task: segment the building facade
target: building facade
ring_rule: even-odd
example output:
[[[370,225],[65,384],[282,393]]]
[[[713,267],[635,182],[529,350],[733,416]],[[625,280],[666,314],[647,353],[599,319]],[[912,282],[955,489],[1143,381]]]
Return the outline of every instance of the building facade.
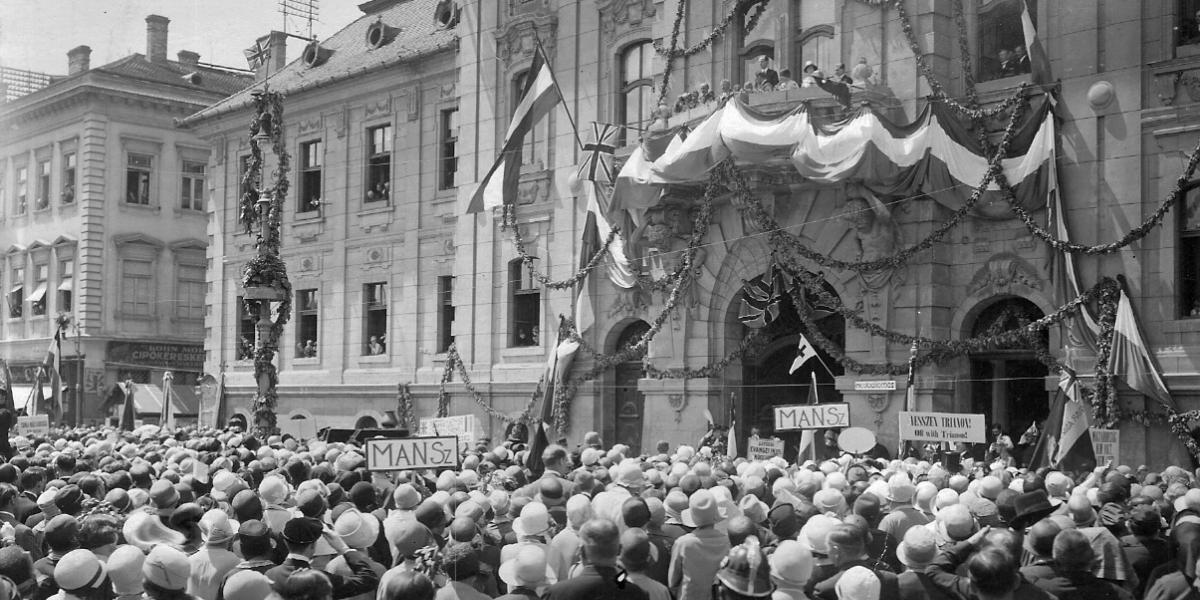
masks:
[[[247,127],[252,111],[250,91],[267,86],[286,95],[283,118],[292,167],[280,249],[295,293],[293,314],[280,342],[279,424],[286,433],[311,434],[323,427],[377,426],[394,418],[398,383],[410,382],[420,396],[437,395],[438,357],[451,341],[454,229],[457,212],[457,34],[434,20],[434,0],[375,1],[362,4],[363,16],[331,37],[305,47],[296,60],[284,65],[281,34],[269,36],[273,61],[255,86],[185,119],[180,125],[211,142],[213,150],[208,165],[216,193],[208,235],[211,269],[208,303],[215,308],[206,325],[207,370],[225,374],[226,417],[249,419],[255,390],[253,371],[254,322],[242,304],[241,275],[244,263],[255,255],[255,238],[239,223],[240,173],[250,152]]]
[[[37,90],[0,105],[0,126],[5,132],[0,149],[0,245],[4,250],[0,282],[5,298],[0,327],[0,354],[12,369],[18,405],[26,399],[61,314],[72,318],[63,345],[63,379],[69,390],[67,421],[89,422],[107,416],[109,394],[123,397],[116,382],[161,383],[164,372],[174,371],[176,384],[192,389],[202,373],[206,259],[204,238],[209,190],[207,142],[175,127],[173,122],[246,86],[250,75],[201,63],[196,52],[179,51],[176,60],[168,59],[168,18],[147,16],[147,51],[92,68],[89,48],[81,45],[68,53],[68,74]]]
[[[617,165],[635,152],[642,131],[651,126],[667,61],[655,49],[673,39],[690,52],[672,62],[666,126],[695,125],[716,108],[727,87],[754,85],[762,64],[801,83],[809,61],[827,74],[845,64],[855,107],[864,102],[897,125],[918,119],[932,90],[911,48],[952,96],[964,98],[973,83],[982,107],[994,106],[1033,78],[1022,57],[1021,6],[1029,4],[1050,64],[1056,97],[1058,190],[1073,239],[1087,245],[1112,241],[1150,216],[1173,186],[1194,143],[1200,95],[1192,94],[1198,53],[1189,2],[1075,4],[1010,0],[961,4],[953,2],[906,3],[907,24],[891,2],[794,0],[754,3],[678,0],[463,0],[455,7],[427,0],[364,3],[364,17],[302,57],[267,82],[288,95],[285,118],[294,167],[283,251],[296,292],[295,313],[282,341],[280,423],[293,430],[383,423],[397,408],[397,385],[409,384],[418,418],[434,414],[450,340],[464,360],[476,397],[453,375],[449,414],[476,414],[493,440],[504,434],[505,422],[489,412],[517,415],[527,406],[545,367],[560,315],[573,313],[574,294],[538,286],[535,273],[563,280],[577,271],[585,213],[572,178],[584,156],[571,122],[587,135],[593,122],[620,125]],[[815,375],[821,402],[848,402],[852,424],[872,429],[883,446],[895,448],[897,413],[904,405],[905,377],[858,376],[826,353],[790,374],[802,328],[785,302],[763,349],[702,378],[674,379],[649,376],[641,360],[618,363],[579,387],[568,409],[571,444],[589,430],[646,451],[658,440],[694,444],[706,428],[706,412],[722,423],[735,419],[743,437],[752,426],[770,429],[773,406],[804,403]],[[1048,267],[1055,255],[1002,206],[979,206],[943,240],[882,279],[813,266],[829,292],[882,328],[943,339],[963,340],[1053,313],[1063,303]],[[1161,227],[1120,253],[1077,258],[1084,288],[1107,276],[1124,275],[1145,335],[1181,410],[1200,406],[1199,238],[1193,225],[1197,201],[1190,195],[1184,208],[1168,212]],[[208,167],[218,191],[209,231],[210,285],[206,370],[226,372],[231,409],[248,418],[254,386],[245,352],[254,327],[238,306],[239,269],[255,248],[235,219],[250,100],[242,93],[185,120],[186,127],[214,144]],[[727,356],[749,332],[740,316],[744,283],[767,273],[774,250],[728,195],[720,197],[697,259],[698,278],[649,345],[648,360],[658,370],[701,367]],[[920,367],[916,379],[918,410],[981,413],[1016,437],[1030,424],[1045,417],[1056,380],[1033,350],[1016,346],[985,349]],[[850,262],[872,251],[874,223],[853,218],[855,197],[846,185],[815,184],[782,163],[750,170],[752,184],[784,227],[824,254]],[[515,215],[534,268],[522,262],[499,212],[467,213],[474,189],[493,164],[539,41],[552,63],[566,106],[532,129],[523,152]],[[671,269],[687,244],[701,186],[675,186],[630,224],[627,248],[638,268],[653,278]],[[597,322],[583,337],[597,351],[610,354],[642,336],[662,312],[667,294],[647,287],[621,288],[596,274],[586,280]],[[834,315],[819,321],[819,333],[855,362],[904,364],[909,346],[870,335]],[[923,195],[888,199],[892,248],[928,237],[954,209]],[[746,94],[748,106],[768,112],[797,108],[829,117],[845,114],[836,96],[816,86]],[[1122,424],[1119,460],[1133,463],[1182,454],[1165,424]],[[1043,341],[1052,355],[1065,360],[1063,333],[1052,327]],[[1122,385],[1120,401],[1129,412],[1155,408]],[[891,391],[855,384],[882,378],[897,383]],[[596,364],[586,353],[576,361],[576,374]],[[1073,360],[1087,378],[1091,356]],[[987,123],[994,142],[1005,123]]]

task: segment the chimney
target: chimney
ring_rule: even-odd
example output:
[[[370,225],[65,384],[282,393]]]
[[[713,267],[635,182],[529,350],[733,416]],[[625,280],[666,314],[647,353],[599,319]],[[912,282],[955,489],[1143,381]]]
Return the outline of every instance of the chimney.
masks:
[[[180,64],[184,66],[194,67],[198,66],[200,56],[197,52],[185,50],[181,50],[177,52],[177,59]]]
[[[147,44],[146,55],[147,59],[153,62],[167,62],[167,56],[168,30],[169,19],[165,17],[157,15],[151,15],[145,18],[147,26]]]
[[[76,75],[88,71],[90,67],[90,61],[91,47],[84,45],[80,45],[68,51],[67,55],[68,59],[68,75]]]
[[[256,76],[261,78],[264,74],[275,74],[284,68],[287,63],[287,50],[286,46],[287,34],[280,31],[271,31],[265,42],[269,50],[269,55],[266,61],[256,69]]]

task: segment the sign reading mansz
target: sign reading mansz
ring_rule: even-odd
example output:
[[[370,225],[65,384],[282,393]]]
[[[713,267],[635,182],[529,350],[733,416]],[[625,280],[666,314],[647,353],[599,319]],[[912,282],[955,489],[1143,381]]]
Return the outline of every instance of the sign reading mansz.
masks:
[[[831,428],[842,428],[850,426],[850,412],[848,403],[827,403],[823,404],[778,406],[774,407],[775,425],[774,429],[778,431]]]
[[[107,344],[106,361],[115,363],[189,371],[202,371],[205,357],[203,346],[190,344],[132,342],[112,341]]]
[[[390,471],[444,467],[458,467],[458,439],[452,436],[391,439],[370,439],[366,441],[366,452],[367,467],[369,471]]]

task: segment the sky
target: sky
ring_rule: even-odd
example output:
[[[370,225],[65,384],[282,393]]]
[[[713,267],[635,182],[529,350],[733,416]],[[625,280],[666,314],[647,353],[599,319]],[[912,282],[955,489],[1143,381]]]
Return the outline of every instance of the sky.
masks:
[[[243,68],[247,66],[242,50],[250,46],[256,38],[283,27],[283,17],[278,8],[278,0],[0,0],[0,66],[64,75],[67,70],[67,51],[79,45],[92,47],[91,65],[98,66],[135,53],[145,53],[146,39],[145,16],[155,13],[169,18],[168,55],[173,60],[180,49],[199,52],[201,62]],[[326,38],[362,15],[357,6],[362,0],[312,0],[319,3],[319,16],[312,30],[317,38]],[[295,17],[289,19],[287,32],[307,35],[307,22]],[[288,61],[298,57],[303,44],[302,40],[290,39],[288,43]]]

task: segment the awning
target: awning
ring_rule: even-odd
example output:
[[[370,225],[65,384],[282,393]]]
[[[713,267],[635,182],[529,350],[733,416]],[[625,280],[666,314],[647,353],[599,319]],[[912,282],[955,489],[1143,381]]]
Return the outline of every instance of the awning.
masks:
[[[57,288],[58,291],[65,291],[69,292],[73,291],[73,279],[65,279]]]
[[[33,401],[33,396],[34,386],[30,385],[25,385],[15,384],[12,386],[15,409],[19,411],[28,407]],[[49,399],[52,395],[52,387],[47,384],[43,384],[42,391],[45,398]],[[64,392],[68,389],[64,384],[63,388]]]
[[[158,386],[150,384],[133,384],[135,408],[135,412],[139,415],[161,415],[163,404],[163,390]],[[193,386],[173,385],[171,398],[173,411],[176,417],[183,416],[197,416],[199,407],[199,398],[196,394]]]
[[[174,408],[176,416],[196,416],[199,412],[200,398],[196,393],[195,386],[181,385],[176,384],[172,386],[172,404]]]
[[[23,290],[23,286],[22,284],[18,284],[11,288],[9,294],[14,294],[19,292]]]
[[[42,282],[30,295],[28,300],[32,303],[40,302],[44,297],[46,292],[46,283]]]

